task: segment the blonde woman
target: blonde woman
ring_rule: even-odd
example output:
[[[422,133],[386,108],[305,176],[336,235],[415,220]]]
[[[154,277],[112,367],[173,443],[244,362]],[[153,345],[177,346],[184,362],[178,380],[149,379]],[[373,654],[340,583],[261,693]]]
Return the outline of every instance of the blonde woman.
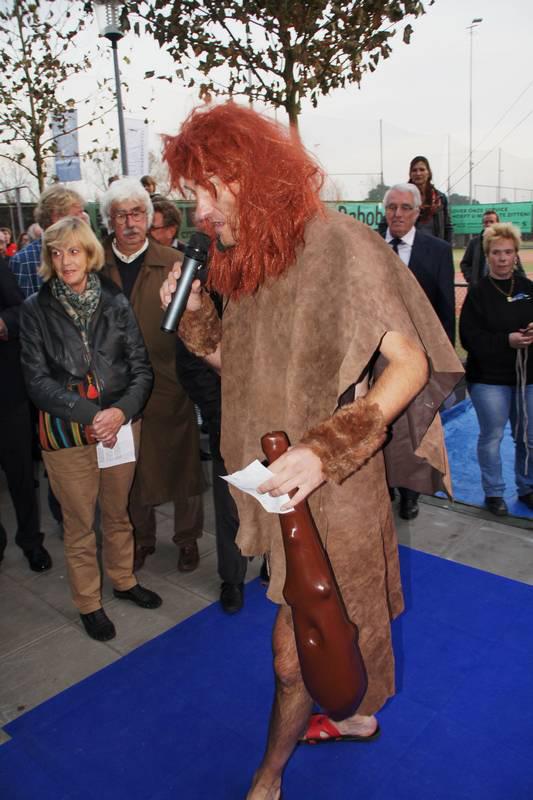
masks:
[[[102,608],[101,581],[93,523],[97,499],[100,507],[103,532],[103,566],[113,585],[115,597],[129,600],[144,608],[157,608],[162,600],[157,594],[139,586],[133,573],[134,540],[127,510],[128,497],[134,474],[135,461],[100,469],[97,458],[97,443],[112,449],[123,425],[131,423],[134,442],[138,445],[140,433],[140,414],[151,392],[152,372],[142,337],[127,299],[112,283],[99,275],[104,259],[102,247],[87,224],[77,217],[65,217],[44,232],[40,273],[44,283],[40,290],[24,302],[21,318],[22,362],[29,395],[40,412],[39,430],[44,462],[53,492],[61,504],[64,524],[64,544],[72,596],[88,636],[101,641],[112,639],[116,635],[115,627]]]
[[[460,320],[460,335],[463,346],[467,352],[466,375],[470,396],[479,421],[478,459],[480,466],[486,506],[494,515],[503,516],[509,512],[503,496],[505,489],[500,451],[505,426],[509,420],[516,447],[515,464],[515,477],[519,500],[529,508],[533,508],[533,359],[530,352],[533,339],[533,282],[517,272],[518,256],[521,240],[520,231],[509,223],[495,223],[484,230],[483,247],[487,259],[489,272],[478,284],[470,289],[463,307]]]

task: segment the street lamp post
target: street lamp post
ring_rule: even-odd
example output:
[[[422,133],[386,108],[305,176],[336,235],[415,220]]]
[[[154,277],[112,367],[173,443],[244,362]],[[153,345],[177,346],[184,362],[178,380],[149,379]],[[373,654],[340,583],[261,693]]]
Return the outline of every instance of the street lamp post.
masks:
[[[472,153],[473,149],[472,140],[472,134],[473,126],[472,122],[473,116],[472,108],[473,104],[473,30],[484,20],[481,18],[473,18],[471,25],[467,26],[467,28],[470,32],[470,58],[469,81],[469,203],[472,204],[472,181],[473,159]]]
[[[119,9],[122,3],[118,0],[95,0],[95,13],[100,34],[111,42],[113,54],[115,85],[115,90],[117,106],[122,174],[126,176],[128,172],[125,130],[124,120],[117,44],[124,35],[119,26]]]

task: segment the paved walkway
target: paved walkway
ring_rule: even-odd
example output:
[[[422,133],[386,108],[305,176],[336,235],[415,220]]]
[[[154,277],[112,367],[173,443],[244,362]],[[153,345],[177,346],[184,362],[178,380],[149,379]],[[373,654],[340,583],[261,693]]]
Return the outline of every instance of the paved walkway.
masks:
[[[104,582],[104,604],[117,629],[117,638],[108,643],[98,643],[87,637],[71,602],[59,529],[49,514],[45,498],[46,479],[41,479],[43,529],[46,534],[45,543],[55,561],[52,570],[41,575],[31,572],[23,555],[13,542],[14,516],[3,478],[0,472],[0,515],[11,539],[0,569],[0,742],[7,738],[1,727],[21,714],[112,662],[218,599],[220,581],[216,569],[213,507],[209,489],[205,495],[205,531],[200,543],[201,559],[199,569],[186,576],[176,571],[177,551],[172,542],[172,509],[163,505],[158,512],[158,549],[139,574],[142,583],[160,593],[164,601],[160,610],[146,611],[112,597],[108,582]],[[452,509],[448,503],[428,498],[422,503],[419,517],[411,523],[398,520],[399,541],[407,546],[533,585],[533,532],[530,525],[511,520],[506,524],[495,521],[488,513],[462,506]],[[247,579],[257,578],[261,562],[257,558],[250,564]]]

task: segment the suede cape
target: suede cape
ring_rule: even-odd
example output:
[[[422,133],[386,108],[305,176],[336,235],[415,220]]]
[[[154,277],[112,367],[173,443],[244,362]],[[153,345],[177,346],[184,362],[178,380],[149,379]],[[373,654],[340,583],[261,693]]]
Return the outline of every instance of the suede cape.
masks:
[[[387,459],[390,485],[400,485],[431,494],[438,489],[450,490],[448,466],[438,409],[462,375],[462,368],[439,321],[414,276],[379,235],[346,215],[328,211],[307,223],[304,245],[297,259],[275,282],[265,283],[251,296],[228,302],[222,322],[222,452],[229,474],[256,459],[264,460],[259,439],[270,430],[284,430],[294,445],[311,427],[330,417],[341,404],[367,392],[368,383],[384,368],[378,347],[386,331],[397,331],[416,341],[427,353],[432,374],[427,385],[393,426],[389,443],[339,485],[328,481],[309,498],[309,505],[325,545],[350,618],[359,626],[359,640],[370,682],[358,713],[373,714],[394,694],[394,665],[389,622],[403,610],[396,538],[385,469]],[[240,521],[237,543],[245,556],[269,554],[271,574],[269,597],[282,604],[285,564],[279,521],[249,496],[234,490]],[[191,314],[184,315],[179,333],[191,349],[202,350],[196,331],[194,343],[186,333]]]

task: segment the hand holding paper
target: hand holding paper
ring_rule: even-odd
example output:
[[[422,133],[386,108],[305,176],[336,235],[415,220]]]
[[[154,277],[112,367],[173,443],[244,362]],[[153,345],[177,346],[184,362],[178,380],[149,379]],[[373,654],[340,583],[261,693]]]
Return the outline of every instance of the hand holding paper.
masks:
[[[264,466],[257,459],[245,468],[230,475],[222,476],[227,482],[258,500],[265,510],[270,513],[286,513],[289,509],[281,510],[282,506],[291,502],[287,493],[279,497],[272,497],[268,494],[262,494],[257,491],[257,487],[261,485],[273,477],[273,472]]]
[[[283,454],[270,464],[269,469],[274,475],[257,488],[261,492],[267,492],[274,497],[288,494],[290,498],[290,506],[294,507],[304,500],[325,481],[325,477],[323,473],[321,460],[309,446],[298,444],[288,448]],[[282,512],[290,509],[281,507]]]
[[[135,448],[131,423],[129,423],[120,427],[116,437],[116,441],[113,447],[105,447],[102,442],[98,443],[96,447],[98,467],[105,468],[136,461]]]

